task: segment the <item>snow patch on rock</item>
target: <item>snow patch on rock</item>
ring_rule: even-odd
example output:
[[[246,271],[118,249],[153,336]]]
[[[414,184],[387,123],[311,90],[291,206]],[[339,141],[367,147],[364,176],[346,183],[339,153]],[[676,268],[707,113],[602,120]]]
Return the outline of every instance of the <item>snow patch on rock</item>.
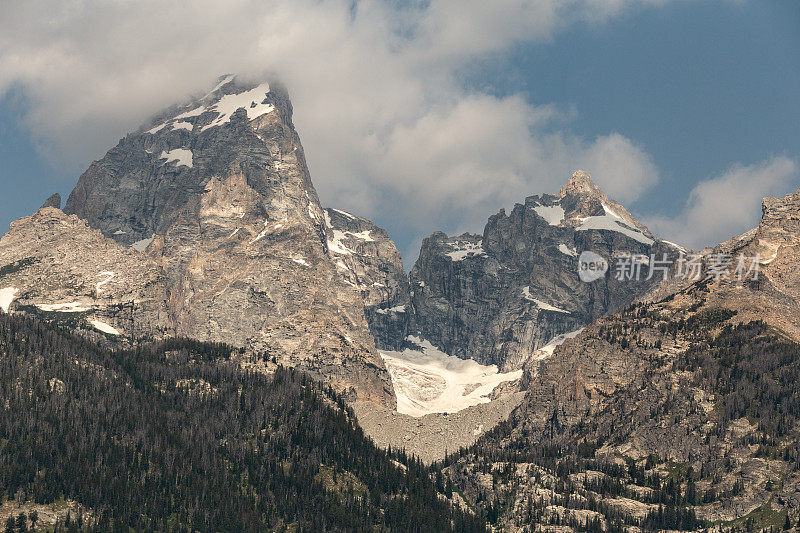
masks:
[[[111,271],[103,271],[98,274],[98,276],[104,276],[105,278],[96,284],[96,290],[98,294],[102,291],[102,287],[108,283],[116,276],[115,272]]]
[[[620,216],[615,213],[607,206],[603,203],[604,215],[594,216],[579,218],[581,225],[575,229],[579,231],[594,230],[606,230],[620,233],[646,245],[651,245],[655,242],[642,232],[627,225]]]
[[[8,313],[11,304],[19,291],[19,289],[12,287],[7,287],[0,290],[0,309],[2,309],[4,313]]]
[[[539,308],[543,310],[559,312],[563,313],[570,314],[570,312],[557,307],[551,305],[545,302],[538,299],[534,298],[530,291],[530,286],[525,286],[522,290],[522,294],[523,298],[536,304]]]
[[[334,212],[335,211],[340,214],[353,220],[359,218],[352,214],[339,209],[331,208]]]
[[[685,253],[689,251],[684,247],[680,245],[670,241],[667,241],[662,239],[662,242],[677,249],[682,252],[683,252]]]
[[[564,220],[565,212],[563,208],[559,205],[548,206],[538,205],[533,208],[536,213],[547,221],[549,225],[557,226]]]
[[[179,130],[184,129],[182,130],[192,131],[194,126],[192,123],[184,121],[180,121],[173,123],[172,127],[173,129],[174,130]]]
[[[445,254],[454,261],[462,261],[469,257],[487,255],[483,249],[481,244],[470,243],[466,242],[458,242],[454,243],[450,243],[455,249]]]
[[[179,148],[168,151],[163,151],[159,157],[159,159],[166,159],[165,164],[175,161],[177,166],[186,166],[192,169],[193,165],[193,154],[191,150]]]
[[[263,101],[266,99],[266,94],[270,92],[270,88],[268,83],[264,83],[250,90],[234,94],[228,94],[223,96],[214,104],[207,109],[210,111],[214,111],[219,114],[213,121],[202,128],[201,131],[224,124],[230,121],[231,115],[240,108],[245,108],[248,120],[252,120],[274,110],[274,106]]]
[[[147,133],[152,134],[154,134],[161,130],[167,126],[167,123],[165,122],[149,130],[147,130]]]
[[[120,331],[110,325],[98,320],[90,320],[90,324],[99,331],[109,334],[118,336],[122,334]]]
[[[130,248],[140,252],[144,252],[154,239],[155,235],[154,233],[150,238],[143,239],[135,242],[130,246]]]
[[[376,313],[384,315],[387,314],[405,313],[407,309],[405,305],[401,305],[388,308],[382,308],[376,309]]]
[[[562,253],[569,256],[576,257],[578,256],[576,249],[568,247],[565,243],[560,243],[558,247],[558,250]]]
[[[348,237],[345,232],[335,229],[332,224],[327,211],[323,211],[326,225],[329,231],[327,244],[330,251],[340,255],[348,255],[354,252],[348,248],[343,244],[342,240]],[[331,237],[330,233],[334,233]]]
[[[583,331],[584,327],[570,332],[555,336],[546,344],[537,350],[534,359],[539,360],[552,356],[553,353],[556,347],[564,343],[568,339],[574,338]]]
[[[62,302],[64,303],[46,304],[35,304],[38,309],[47,312],[51,312],[72,313],[89,311],[92,307],[91,305],[80,302]]]
[[[185,118],[189,118],[198,116],[204,113],[206,110],[205,106],[201,106],[183,113],[182,113],[173,118],[177,120]]]

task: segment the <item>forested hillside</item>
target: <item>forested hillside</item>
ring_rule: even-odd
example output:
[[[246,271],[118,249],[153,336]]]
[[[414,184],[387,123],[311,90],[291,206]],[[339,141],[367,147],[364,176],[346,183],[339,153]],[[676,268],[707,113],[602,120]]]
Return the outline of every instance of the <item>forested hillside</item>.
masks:
[[[551,400],[540,393],[547,387],[531,388],[527,394],[539,393],[527,407],[481,439],[476,446],[451,458],[446,469],[470,501],[486,511],[490,521],[520,527],[567,526],[584,531],[621,531],[628,527],[691,530],[718,525],[724,530],[794,527],[800,518],[800,345],[761,321],[736,323],[734,310],[690,308],[677,314],[664,314],[662,307],[641,305],[600,320],[578,346],[558,353],[541,375],[532,378],[534,385],[549,371],[568,384]],[[581,365],[570,365],[573,355]],[[551,409],[539,415],[545,404]]]
[[[112,351],[35,319],[0,314],[0,489],[5,497],[47,503],[67,498],[78,502],[93,513],[84,526],[102,531],[132,527],[138,530],[183,531],[345,530],[352,531],[485,531],[478,519],[455,508],[437,491],[445,489],[421,463],[377,449],[356,425],[351,411],[337,395],[298,372],[280,368],[271,376],[244,372],[230,358],[230,347],[177,339],[138,349]]]

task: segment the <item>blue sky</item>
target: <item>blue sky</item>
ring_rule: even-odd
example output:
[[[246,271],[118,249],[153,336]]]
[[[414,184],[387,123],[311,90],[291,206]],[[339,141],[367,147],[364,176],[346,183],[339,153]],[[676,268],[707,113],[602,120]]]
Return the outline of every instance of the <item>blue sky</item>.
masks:
[[[573,26],[548,45],[521,46],[480,77],[495,80],[493,91],[523,91],[535,100],[576,106],[577,114],[571,128],[590,136],[616,131],[642,144],[652,156],[663,177],[656,187],[633,206],[641,213],[660,212],[665,214],[678,213],[695,183],[724,170],[734,162],[748,164],[778,154],[800,156],[800,2],[771,0],[762,2],[725,3],[707,2],[670,4],[660,9],[639,9],[599,27]]]
[[[574,168],[586,165],[600,183],[663,237],[697,246],[711,244],[752,227],[758,221],[760,196],[793,192],[800,186],[797,161],[800,151],[800,3],[790,0],[639,3],[607,1],[600,12],[577,3],[576,13],[553,13],[547,0],[540,0],[534,13],[513,0],[498,3],[508,13],[488,12],[478,3],[440,1],[411,12],[365,3],[355,11],[311,2],[299,8],[280,5],[266,13],[252,40],[268,35],[268,49],[281,49],[279,57],[259,51],[246,63],[241,59],[251,43],[246,32],[225,51],[214,47],[229,34],[208,35],[210,53],[167,25],[162,29],[144,15],[113,11],[71,14],[53,34],[36,35],[36,12],[22,8],[5,19],[18,26],[19,51],[0,52],[0,205],[0,227],[35,210],[52,191],[67,196],[82,170],[153,112],[203,85],[218,73],[251,71],[262,65],[285,78],[293,98],[297,124],[322,202],[368,216],[388,229],[406,258],[414,257],[421,238],[437,229],[481,231],[487,216],[529,194],[556,190]],[[397,41],[376,30],[401,26],[407,15],[415,24],[410,42]],[[299,45],[275,13],[282,9],[310,36]],[[84,29],[106,16],[111,34],[118,19],[129,21],[118,29],[119,39]],[[143,48],[130,47],[124,31],[136,32],[139,21]],[[195,53],[218,59],[195,65]],[[44,59],[60,55],[65,58],[48,65]],[[431,137],[445,136],[434,148]],[[334,101],[342,112],[330,111]]]

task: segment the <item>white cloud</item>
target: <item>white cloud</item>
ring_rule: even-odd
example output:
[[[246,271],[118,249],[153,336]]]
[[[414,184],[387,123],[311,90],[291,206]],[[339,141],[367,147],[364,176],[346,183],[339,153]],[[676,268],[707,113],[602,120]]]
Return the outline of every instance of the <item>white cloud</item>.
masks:
[[[761,197],[775,195],[780,196],[794,191],[800,182],[800,168],[797,161],[784,156],[777,156],[749,166],[735,165],[720,176],[700,182],[692,191],[682,212],[677,217],[654,217],[646,221],[651,230],[667,239],[699,250],[706,246],[712,246],[751,229],[757,225],[761,212]]]
[[[651,158],[642,148],[617,132],[609,135],[598,138],[586,151],[581,162],[582,168],[590,169],[596,183],[612,197],[623,202],[630,202],[637,199],[654,184],[658,181],[658,172]]]
[[[194,2],[33,0],[7,3],[0,24],[0,94],[16,83],[22,84],[31,103],[29,124],[34,135],[49,147],[52,158],[79,171],[154,112],[207,87],[222,73],[234,72],[253,77],[275,72],[288,87],[294,104],[296,124],[304,143],[315,184],[324,202],[371,216],[391,212],[397,234],[482,227],[487,214],[533,193],[556,190],[575,168],[587,168],[612,195],[632,201],[658,177],[647,154],[627,138],[616,133],[593,140],[553,132],[552,124],[569,119],[548,106],[534,106],[518,96],[497,97],[470,92],[458,83],[455,73],[467,63],[502,52],[519,41],[546,41],[570,23],[601,23],[632,5],[658,3],[662,0],[437,0],[410,3],[338,0],[202,0]]]

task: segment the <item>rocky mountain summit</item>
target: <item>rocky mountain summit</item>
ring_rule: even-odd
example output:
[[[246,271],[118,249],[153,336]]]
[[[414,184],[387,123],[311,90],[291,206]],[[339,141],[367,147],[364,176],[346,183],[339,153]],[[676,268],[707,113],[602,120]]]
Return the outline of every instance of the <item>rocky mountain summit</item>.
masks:
[[[291,121],[292,106],[280,84],[244,83],[228,75],[207,95],[159,114],[151,123],[126,136],[100,160],[91,164],[67,200],[63,214],[52,206],[20,221],[0,243],[0,263],[6,273],[0,279],[4,305],[60,313],[88,312],[104,319],[101,332],[123,336],[181,336],[226,343],[245,349],[251,357],[298,367],[333,384],[351,398],[394,405],[391,381],[376,350],[364,309],[377,331],[393,327],[379,311],[402,296],[404,284],[399,281],[399,254],[385,232],[367,221],[322,208],[310,178],[300,140]]]
[[[789,525],[800,517],[800,283],[800,192],[763,200],[759,227],[697,254],[657,238],[582,172],[575,172],[558,194],[537,195],[490,217],[482,233],[450,236],[438,231],[423,241],[419,258],[407,277],[398,250],[386,231],[365,218],[320,204],[292,118],[292,103],[279,83],[247,83],[227,75],[207,94],[168,109],[121,141],[82,175],[62,211],[60,195],[52,195],[36,213],[16,221],[0,241],[0,311],[27,314],[64,326],[104,345],[130,346],[175,336],[178,343],[223,342],[226,366],[279,374],[278,365],[297,368],[332,385],[353,408],[363,430],[382,446],[408,449],[430,464],[438,487],[475,516],[507,531],[591,531],[692,530],[713,527],[749,529]],[[678,276],[690,256],[699,276]],[[69,384],[46,377],[51,392],[62,393]]]
[[[530,196],[507,215],[504,209],[490,218],[482,235],[467,234],[451,237],[439,232],[424,240],[420,255],[410,274],[414,306],[413,326],[422,336],[449,354],[498,365],[504,369],[518,368],[537,351],[560,336],[577,330],[607,313],[619,311],[658,283],[658,275],[648,280],[648,259],[640,259],[641,280],[617,279],[613,267],[615,260],[623,256],[645,258],[677,255],[677,247],[658,240],[623,207],[595,185],[588,173],[577,171],[557,195]],[[586,251],[597,253],[612,267],[594,282],[582,282],[578,275],[579,256]]]

